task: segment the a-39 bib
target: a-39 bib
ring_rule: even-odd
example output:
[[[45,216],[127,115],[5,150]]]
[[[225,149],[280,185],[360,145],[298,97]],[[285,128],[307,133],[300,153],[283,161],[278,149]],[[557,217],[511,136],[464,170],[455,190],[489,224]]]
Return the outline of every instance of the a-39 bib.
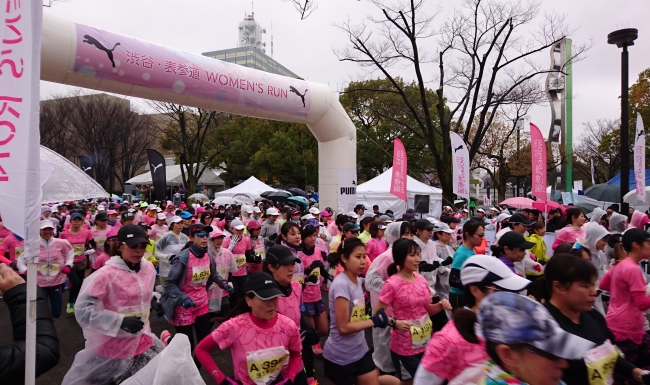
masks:
[[[352,302],[353,306],[350,315],[350,322],[360,322],[366,320],[365,299],[357,299]]]
[[[289,358],[289,353],[284,347],[280,346],[281,347],[276,347],[247,352],[246,356],[248,373],[250,379],[257,385],[268,385],[274,382],[280,374],[283,366],[288,364]]]
[[[614,370],[619,354],[615,347],[607,340],[605,343],[597,347],[587,351],[584,356],[584,361],[587,367],[589,384],[592,385],[608,385],[613,384],[613,376]]]
[[[428,342],[431,338],[432,332],[432,323],[428,315],[425,314],[423,317],[418,320],[412,320],[410,321],[412,325],[410,328],[410,332],[412,341],[412,349],[418,349],[424,347]]]

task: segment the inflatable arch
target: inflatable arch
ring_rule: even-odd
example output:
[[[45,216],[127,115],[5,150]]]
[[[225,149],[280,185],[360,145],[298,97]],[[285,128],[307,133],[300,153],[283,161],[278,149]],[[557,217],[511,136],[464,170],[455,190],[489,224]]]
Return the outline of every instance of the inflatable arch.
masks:
[[[318,142],[320,207],[336,207],[349,211],[355,203],[356,178],[356,128],[333,92],[328,86],[273,74],[181,51],[46,15],[43,16],[43,30],[41,79],[54,82],[135,97],[162,101],[259,118],[307,124]]]

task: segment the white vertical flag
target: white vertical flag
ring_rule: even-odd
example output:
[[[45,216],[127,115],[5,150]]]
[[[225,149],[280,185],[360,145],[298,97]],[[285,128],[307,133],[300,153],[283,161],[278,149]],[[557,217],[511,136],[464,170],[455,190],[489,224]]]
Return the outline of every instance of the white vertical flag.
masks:
[[[461,136],[454,132],[450,132],[450,136],[452,149],[453,181],[453,191],[458,197],[465,198],[469,203],[470,195],[469,153],[466,145]]]
[[[638,201],[646,203],[645,194],[645,154],[646,140],[643,123],[641,116],[638,112],[637,114],[636,133],[634,144],[634,171],[636,186],[636,193]]]
[[[595,183],[595,171],[594,166],[593,159],[590,159],[591,163],[591,180],[593,186]]]

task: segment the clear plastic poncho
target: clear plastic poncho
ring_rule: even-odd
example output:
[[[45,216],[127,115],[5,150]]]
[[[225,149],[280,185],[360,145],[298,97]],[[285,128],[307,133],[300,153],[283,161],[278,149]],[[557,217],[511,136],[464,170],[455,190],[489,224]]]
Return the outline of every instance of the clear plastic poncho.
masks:
[[[117,257],[109,260],[104,267],[85,279],[75,306],[75,318],[83,330],[85,341],[85,348],[76,354],[73,364],[63,380],[62,384],[119,384],[143,367],[165,347],[151,331],[149,321],[149,315],[156,274],[152,263],[143,259],[139,272],[131,271],[121,258]],[[124,317],[138,316],[144,323],[143,329],[134,334],[125,331],[120,328]]]
[[[598,208],[596,208],[592,211],[591,215],[590,222],[593,222],[598,223],[603,216],[604,215],[606,215],[606,211],[602,209]]]
[[[611,216],[609,220],[609,227],[611,232],[614,233],[618,234],[622,233],[626,229],[626,225],[628,218],[624,215],[614,212]]]
[[[595,222],[591,222],[583,226],[585,233],[584,245],[590,250],[591,254],[590,256],[592,264],[596,267],[598,274],[597,281],[599,282],[606,273],[609,268],[609,259],[604,252],[596,248],[596,244],[602,239],[610,233],[602,226]],[[604,307],[602,303],[602,297],[598,296],[594,305],[595,308],[604,315],[605,314]]]
[[[159,261],[159,272],[161,277],[167,277],[171,268],[170,259],[172,255],[178,255],[182,249],[189,240],[188,236],[182,233],[177,236],[171,231],[169,231],[161,236],[161,237],[156,243],[155,255]]]

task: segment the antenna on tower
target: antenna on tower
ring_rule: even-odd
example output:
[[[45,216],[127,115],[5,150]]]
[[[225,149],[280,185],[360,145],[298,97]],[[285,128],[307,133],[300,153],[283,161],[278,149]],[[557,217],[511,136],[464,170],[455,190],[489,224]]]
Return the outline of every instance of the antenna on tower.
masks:
[[[274,50],[273,33],[273,25],[271,21],[271,57],[273,57]]]
[[[254,3],[252,0],[251,4],[252,2],[252,18],[254,21]]]

